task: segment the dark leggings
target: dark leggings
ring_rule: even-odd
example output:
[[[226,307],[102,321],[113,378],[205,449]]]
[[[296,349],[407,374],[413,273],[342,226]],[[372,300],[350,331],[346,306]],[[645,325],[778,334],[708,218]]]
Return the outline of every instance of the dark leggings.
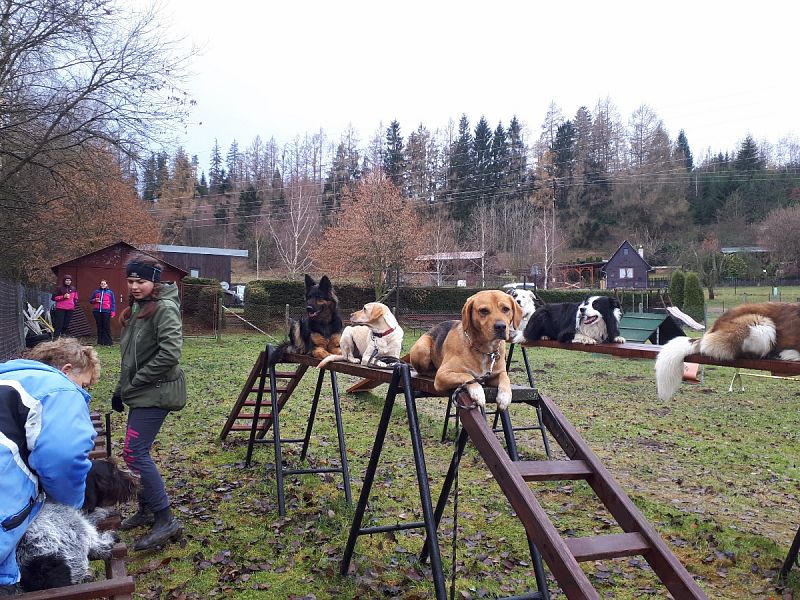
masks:
[[[126,463],[131,470],[140,475],[141,480],[140,484],[139,497],[146,507],[154,512],[168,508],[170,504],[161,475],[150,455],[150,449],[169,411],[154,407],[146,408],[133,408],[129,411],[123,456]]]
[[[106,312],[93,311],[93,315],[97,326],[98,342],[97,340],[98,345],[113,345],[113,342],[110,331],[110,313]]]
[[[53,317],[53,323],[54,331],[53,338],[58,339],[62,334],[66,334],[68,329],[69,323],[72,317],[73,310],[59,309],[55,309]]]

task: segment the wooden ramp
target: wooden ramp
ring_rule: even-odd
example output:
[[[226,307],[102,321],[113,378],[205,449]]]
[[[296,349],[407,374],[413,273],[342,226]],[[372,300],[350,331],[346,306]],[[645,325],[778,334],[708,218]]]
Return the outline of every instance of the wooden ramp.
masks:
[[[267,363],[265,359],[266,354],[263,350],[257,358],[218,438],[223,441],[231,431],[242,431],[251,432],[255,419],[258,438],[263,438],[273,424],[272,390]],[[277,398],[278,406],[282,408],[308,369],[308,365],[299,364],[294,371],[275,371],[275,393],[280,394]],[[256,406],[269,409],[262,414],[255,414]]]
[[[479,410],[458,408],[461,423],[522,522],[529,537],[539,550],[569,600],[600,599],[599,595],[580,566],[579,562],[638,555],[643,557],[675,599],[704,599],[706,595],[598,459],[585,442],[551,400],[539,396],[545,425],[570,459],[563,461],[528,461],[512,462]],[[586,480],[625,533],[595,537],[562,538],[526,483],[532,481]]]

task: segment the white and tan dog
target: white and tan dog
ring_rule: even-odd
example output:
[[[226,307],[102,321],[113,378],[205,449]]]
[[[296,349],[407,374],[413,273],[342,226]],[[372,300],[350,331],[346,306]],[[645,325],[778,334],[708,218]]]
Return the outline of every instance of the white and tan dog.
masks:
[[[350,319],[351,325],[344,328],[339,343],[342,355],[331,355],[321,360],[317,367],[322,368],[330,362],[347,360],[352,363],[358,363],[380,367],[389,366],[379,357],[390,357],[399,358],[401,350],[404,333],[388,306],[378,302],[372,302],[364,305],[363,309],[352,313]]]
[[[529,319],[538,307],[544,304],[532,290],[517,288],[513,288],[506,291],[522,309],[522,319],[519,324],[517,330],[524,331]]]
[[[772,303],[740,305],[722,314],[702,338],[677,337],[665,344],[658,355],[655,366],[658,395],[663,400],[669,400],[681,384],[684,357],[697,353],[721,360],[729,360],[748,357],[767,358],[795,361],[800,360],[800,303]]]

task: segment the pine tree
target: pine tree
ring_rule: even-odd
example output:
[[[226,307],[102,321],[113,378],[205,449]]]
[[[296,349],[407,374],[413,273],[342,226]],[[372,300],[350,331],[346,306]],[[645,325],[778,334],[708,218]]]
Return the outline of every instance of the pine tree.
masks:
[[[689,145],[688,140],[683,129],[681,129],[676,141],[676,147],[675,158],[684,165],[687,172],[691,172],[693,168],[693,157]]]
[[[552,147],[554,165],[554,185],[553,196],[559,209],[564,209],[567,205],[567,195],[572,182],[575,169],[575,142],[576,132],[572,122],[568,120],[558,127]]]
[[[386,131],[386,150],[383,158],[384,162],[383,165],[384,171],[396,187],[402,191],[404,188],[405,168],[405,158],[403,150],[403,139],[400,133],[400,126],[398,120],[393,120],[390,124]]]
[[[230,183],[230,189],[237,189],[243,182],[244,175],[243,170],[243,158],[239,150],[238,142],[234,139],[228,151],[226,158],[226,163],[228,175]]]
[[[151,153],[150,157],[146,161],[143,168],[142,181],[142,197],[144,200],[152,202],[156,197],[156,176],[157,168],[156,157],[154,153]]]
[[[462,114],[458,128],[458,135],[450,150],[450,163],[448,169],[448,178],[447,193],[452,215],[459,220],[463,220],[471,213],[470,194],[473,183],[473,175],[472,168],[474,163],[472,159],[473,141],[467,116]]]
[[[491,151],[491,168],[492,194],[496,200],[503,200],[507,199],[509,190],[505,188],[511,161],[510,149],[506,132],[501,121],[497,126],[492,136]]]
[[[198,183],[196,187],[196,194],[201,197],[208,196],[209,192],[208,184],[206,178],[205,172],[201,172],[201,175]]]
[[[472,169],[473,181],[473,191],[475,202],[485,202],[491,198],[493,190],[492,147],[492,132],[485,118],[482,115],[475,129],[472,154],[474,162]]]
[[[215,138],[211,153],[209,173],[209,189],[211,194],[220,194],[220,188],[224,174],[224,170],[222,166],[222,161],[220,148],[217,140]]]
[[[236,212],[238,218],[237,233],[237,237],[242,243],[246,240],[249,232],[252,228],[254,216],[260,214],[262,204],[262,200],[260,195],[251,183],[246,188],[239,193],[239,205]]]
[[[527,149],[524,141],[520,124],[516,116],[513,116],[509,125],[508,133],[509,151],[509,163],[505,186],[510,200],[515,201],[520,201],[527,197],[530,191],[527,163]]]
[[[683,308],[685,284],[685,274],[681,269],[675,271],[672,275],[669,287],[669,294],[672,301],[673,305],[680,309]]]
[[[751,135],[747,135],[745,139],[742,143],[735,159],[734,166],[738,171],[747,171],[751,177],[754,172],[764,168],[764,162],[757,144]]]
[[[703,291],[698,274],[694,272],[687,272],[685,279],[684,298],[682,310],[698,321],[702,323],[705,319],[705,304]]]

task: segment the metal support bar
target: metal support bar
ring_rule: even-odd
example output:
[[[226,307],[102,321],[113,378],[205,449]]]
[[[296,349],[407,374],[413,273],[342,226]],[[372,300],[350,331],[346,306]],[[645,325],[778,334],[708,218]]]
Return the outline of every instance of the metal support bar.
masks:
[[[436,600],[446,600],[446,592],[444,575],[439,548],[433,509],[416,406],[415,396],[412,388],[409,364],[399,362],[394,368],[368,465],[363,480],[364,481],[343,555],[340,572],[343,576],[348,573],[357,539],[360,535],[388,531],[424,527],[430,544],[431,568]],[[396,395],[402,391],[404,396],[424,521],[420,523],[411,523],[365,528],[361,527],[383,447]]]
[[[308,419],[304,441],[299,460],[304,461],[306,457],[315,418],[320,394],[325,372],[324,370],[320,370],[319,373],[309,417]]]
[[[798,561],[798,554],[800,551],[800,527],[798,530],[793,541],[786,559],[782,567],[778,577],[778,581],[784,582],[793,566]]]

